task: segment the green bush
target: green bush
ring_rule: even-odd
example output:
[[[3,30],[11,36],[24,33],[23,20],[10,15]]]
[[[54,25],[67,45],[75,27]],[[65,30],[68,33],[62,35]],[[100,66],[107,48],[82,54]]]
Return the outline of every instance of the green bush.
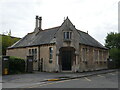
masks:
[[[111,59],[115,62],[116,68],[120,68],[120,49],[116,48],[111,48],[113,49],[109,49],[111,50],[109,51]]]
[[[10,55],[9,64],[9,73],[11,74],[24,73],[25,71],[25,63],[24,59],[19,58],[11,56]]]

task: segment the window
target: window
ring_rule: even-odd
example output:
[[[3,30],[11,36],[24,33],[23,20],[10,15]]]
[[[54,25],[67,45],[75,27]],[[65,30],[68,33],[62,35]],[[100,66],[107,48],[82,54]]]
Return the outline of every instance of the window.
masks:
[[[34,55],[34,49],[32,49],[32,55]]]
[[[34,49],[29,49],[29,55],[34,57],[32,58],[35,60],[37,60],[37,48],[32,48]]]
[[[34,49],[34,58],[36,61],[37,57],[37,49]]]
[[[87,48],[83,48],[82,51],[82,56],[83,54],[82,58],[83,56],[82,61],[87,61]]]
[[[64,39],[71,39],[72,32],[64,32]]]
[[[103,60],[106,61],[107,61],[107,51],[104,51],[103,54]]]
[[[51,46],[49,49],[49,58],[50,64],[52,62],[53,58],[53,48]]]
[[[72,33],[71,31],[70,34],[70,38],[71,40]]]
[[[102,61],[102,52],[103,51],[99,50],[99,61]]]
[[[65,39],[70,39],[69,34],[69,32],[65,32],[67,33],[67,38]]]
[[[94,50],[94,60],[97,61],[98,61],[98,50]]]
[[[31,49],[29,49],[29,55],[33,54],[32,53]]]

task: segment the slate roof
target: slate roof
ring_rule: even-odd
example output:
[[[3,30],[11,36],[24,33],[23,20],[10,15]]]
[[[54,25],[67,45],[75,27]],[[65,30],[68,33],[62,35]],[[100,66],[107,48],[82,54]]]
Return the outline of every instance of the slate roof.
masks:
[[[91,46],[100,48],[107,49],[106,47],[105,47],[92,37],[87,33],[83,32],[84,31],[77,30],[80,36],[79,40],[80,38],[79,42],[80,40],[80,44],[88,45]]]
[[[25,47],[36,46],[44,44],[48,44],[55,43],[54,38],[57,31],[59,30],[60,26],[56,27],[43,30],[38,32],[37,34],[33,32],[31,33],[29,33],[24,37],[20,40],[10,47],[7,48],[9,49],[10,48],[14,48]],[[79,30],[77,30],[80,36],[79,40],[80,42],[78,43],[91,46],[96,47],[103,48],[104,49],[108,49],[106,48],[96,40],[89,35],[89,34]]]
[[[34,34],[36,33],[30,33],[28,34],[16,43],[10,47],[8,48],[16,48],[20,47],[35,46],[45,44],[56,43],[54,41],[54,37],[56,33],[59,28],[60,27],[56,27],[54,28],[45,30],[40,32],[36,35]],[[92,46],[107,49],[105,47],[93,38],[88,34],[79,30],[77,30],[80,36],[79,40],[80,42],[80,44],[88,45]]]
[[[10,47],[8,48],[17,48],[21,47],[34,46],[45,44],[55,43],[54,40],[54,34],[56,33],[59,28],[60,27],[56,27],[54,28],[46,29],[41,31],[36,34],[34,32],[30,33],[29,33],[24,37],[20,40]]]

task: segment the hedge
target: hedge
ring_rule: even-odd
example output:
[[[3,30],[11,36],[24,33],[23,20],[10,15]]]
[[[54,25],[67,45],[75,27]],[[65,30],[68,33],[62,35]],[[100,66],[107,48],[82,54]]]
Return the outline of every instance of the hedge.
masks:
[[[9,62],[9,73],[12,74],[24,73],[25,71],[25,63],[24,59],[19,58],[11,56],[10,55]]]

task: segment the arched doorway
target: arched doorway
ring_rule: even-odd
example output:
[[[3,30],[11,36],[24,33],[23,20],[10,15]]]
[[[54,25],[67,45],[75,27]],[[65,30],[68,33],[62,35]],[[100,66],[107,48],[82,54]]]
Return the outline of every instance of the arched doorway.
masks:
[[[73,61],[74,63],[76,61],[75,54],[75,48],[71,47],[63,47],[61,48],[60,48],[59,52],[60,50],[59,63],[60,67],[61,65],[61,69],[62,71],[65,70],[72,70]]]

